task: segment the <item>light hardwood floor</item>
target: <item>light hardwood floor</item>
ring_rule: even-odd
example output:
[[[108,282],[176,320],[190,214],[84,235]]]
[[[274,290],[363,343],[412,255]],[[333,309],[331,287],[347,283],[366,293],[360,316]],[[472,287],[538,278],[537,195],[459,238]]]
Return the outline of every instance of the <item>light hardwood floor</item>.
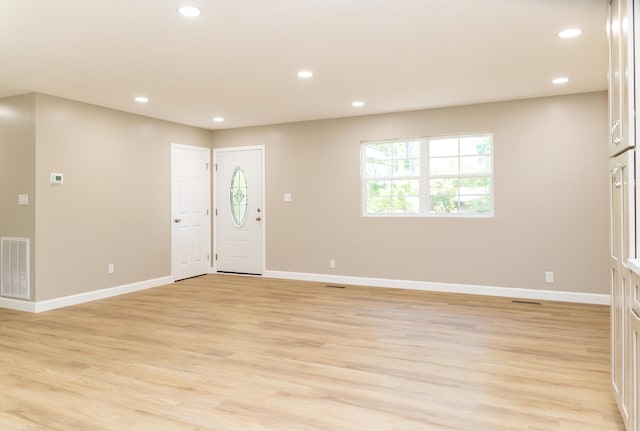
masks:
[[[595,431],[624,430],[609,387],[609,307],[547,302],[537,305],[513,303],[511,299],[363,287],[331,288],[323,284],[230,276],[210,275],[136,293],[35,315],[0,309],[0,430],[99,430],[338,431],[427,430],[520,431]]]

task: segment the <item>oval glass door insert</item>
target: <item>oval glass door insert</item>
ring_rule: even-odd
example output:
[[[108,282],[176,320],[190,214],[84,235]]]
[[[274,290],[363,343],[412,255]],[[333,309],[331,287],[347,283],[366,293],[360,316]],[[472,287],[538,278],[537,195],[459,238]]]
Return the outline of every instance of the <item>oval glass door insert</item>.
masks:
[[[246,177],[242,168],[238,166],[234,171],[231,181],[230,192],[230,204],[231,214],[233,222],[237,227],[241,227],[245,222],[247,217],[248,199],[248,193]]]

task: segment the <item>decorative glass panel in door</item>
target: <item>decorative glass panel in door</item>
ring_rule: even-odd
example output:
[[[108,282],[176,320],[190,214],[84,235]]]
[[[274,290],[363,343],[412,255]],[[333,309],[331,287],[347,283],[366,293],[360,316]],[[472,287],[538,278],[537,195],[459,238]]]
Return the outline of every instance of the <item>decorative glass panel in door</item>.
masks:
[[[234,171],[231,181],[230,192],[230,204],[231,214],[233,222],[237,227],[241,227],[245,223],[247,216],[248,197],[247,182],[244,172],[241,167],[238,166]]]

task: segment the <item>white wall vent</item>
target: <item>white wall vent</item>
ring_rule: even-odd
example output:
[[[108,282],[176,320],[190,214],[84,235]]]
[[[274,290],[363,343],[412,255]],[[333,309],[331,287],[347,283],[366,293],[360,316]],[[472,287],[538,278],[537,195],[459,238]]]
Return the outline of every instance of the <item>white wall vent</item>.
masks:
[[[29,238],[18,238],[2,237],[0,240],[0,295],[3,296],[24,299],[29,299],[30,295],[30,285],[29,276],[30,272],[29,259],[30,254],[29,249]]]

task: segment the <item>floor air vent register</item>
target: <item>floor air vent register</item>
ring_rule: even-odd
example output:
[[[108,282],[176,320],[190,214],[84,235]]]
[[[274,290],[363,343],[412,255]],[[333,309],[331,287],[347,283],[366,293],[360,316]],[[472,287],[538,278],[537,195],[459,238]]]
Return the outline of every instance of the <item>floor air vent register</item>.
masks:
[[[30,289],[29,272],[30,274],[29,261],[29,238],[18,238],[2,237],[0,240],[0,296],[23,299],[29,299]]]

